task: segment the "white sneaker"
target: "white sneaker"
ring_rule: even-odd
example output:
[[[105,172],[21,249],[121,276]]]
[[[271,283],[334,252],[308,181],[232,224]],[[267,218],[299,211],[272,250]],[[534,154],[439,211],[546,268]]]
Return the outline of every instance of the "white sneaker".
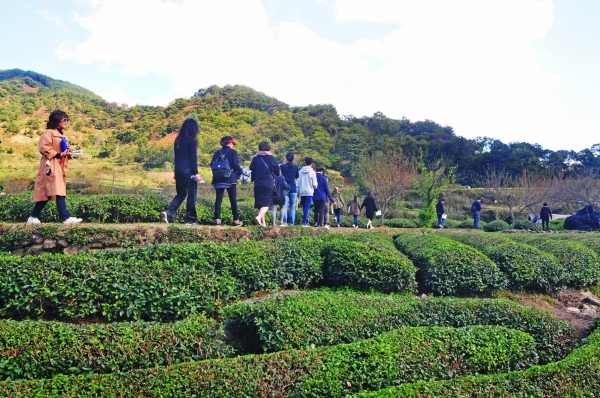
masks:
[[[41,224],[41,222],[38,218],[32,217],[30,216],[27,221],[26,224]]]
[[[70,225],[80,223],[82,222],[82,219],[80,218],[71,217],[68,219],[63,221],[63,224],[68,225]]]
[[[161,221],[163,221],[168,224],[169,223],[168,218],[168,214],[164,211],[160,213]]]
[[[287,226],[287,223],[281,223],[280,226],[283,227]]]
[[[324,228],[329,229],[330,229],[330,226],[329,225],[325,225]]]

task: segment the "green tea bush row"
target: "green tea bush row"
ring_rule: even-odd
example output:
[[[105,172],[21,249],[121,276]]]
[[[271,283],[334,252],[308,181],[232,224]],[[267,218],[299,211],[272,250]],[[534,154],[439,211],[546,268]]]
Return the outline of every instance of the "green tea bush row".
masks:
[[[464,221],[463,221],[459,224],[458,228],[465,229],[473,229],[474,224],[474,220],[472,219],[468,219]],[[486,222],[480,220],[478,229],[484,229],[487,224]]]
[[[394,241],[397,247],[419,268],[418,281],[423,281],[424,286],[433,292],[446,295],[469,295],[501,289],[505,286],[506,281],[496,264],[480,252],[468,246],[437,234],[423,234],[404,233],[397,235]]]
[[[304,237],[263,241],[250,241],[227,244],[210,243],[163,245],[117,251],[105,251],[75,255],[47,254],[40,256],[0,257],[0,318],[20,319],[25,317],[69,320],[98,317],[108,320],[141,320],[165,322],[184,318],[195,312],[212,313],[225,304],[241,299],[257,291],[340,284],[332,279],[340,279],[349,287],[366,290],[379,289],[387,292],[412,291],[415,286],[414,266],[403,255],[394,249],[389,236],[374,233],[356,234],[346,242],[343,237]],[[367,242],[376,242],[387,250],[376,250]],[[323,279],[324,268],[328,273],[328,279]],[[365,254],[355,251],[369,249]],[[352,243],[352,239],[365,241]]]
[[[563,289],[565,284],[565,272],[562,266],[554,256],[529,245],[511,240],[504,235],[477,233],[453,233],[444,232],[444,236],[468,245],[480,251],[496,263],[509,282],[509,287],[516,290],[533,289],[552,293]]]
[[[547,238],[545,234],[534,235],[530,237],[525,234],[508,234],[507,236],[516,241],[520,241],[525,242],[538,248],[555,256],[563,267],[565,271],[565,283],[569,286],[578,287],[594,285],[600,281],[600,256],[580,242],[576,242],[571,240],[557,240]]]
[[[511,227],[510,226],[509,224],[502,220],[494,220],[484,226],[483,227],[484,231],[489,232],[496,232],[505,230]]]
[[[223,334],[214,321],[198,313],[183,320],[170,324],[145,323],[141,322],[86,325],[75,325],[56,322],[34,321],[26,320],[20,321],[0,320],[0,380],[51,378],[58,374],[66,375],[75,374],[110,373],[170,365],[184,362],[232,356],[233,350],[222,342]]]
[[[410,383],[371,393],[362,393],[354,396],[364,398],[382,398],[415,397],[431,398],[436,397],[536,397],[595,397],[600,396],[600,331],[596,330],[586,341],[585,344],[571,352],[568,357],[561,361],[541,366],[536,366],[523,371],[489,375],[469,376],[450,380]]]
[[[84,396],[107,397],[119,396],[190,397],[266,397],[276,396],[297,397],[342,397],[363,391],[373,391],[411,381],[451,378],[472,374],[492,373],[529,368],[537,359],[532,338],[525,333],[500,327],[474,326],[460,329],[442,328],[405,328],[396,330],[378,337],[349,344],[303,351],[294,350],[262,355],[255,355],[187,363],[173,366],[99,376],[57,377],[50,379],[21,382],[0,383],[0,395],[13,397],[54,396]]]
[[[226,330],[233,335],[240,337],[240,352],[271,352],[290,349],[306,349],[318,346],[348,343],[378,335],[404,326],[442,326],[461,327],[471,325],[499,325],[529,333],[535,340],[541,362],[546,363],[564,358],[572,349],[575,339],[572,328],[565,322],[545,311],[523,306],[507,300],[431,298],[427,299],[397,298],[386,296],[317,290],[249,303],[237,303],[222,309]]]
[[[536,230],[541,229],[529,220],[516,220],[513,225],[513,229],[524,230]]]

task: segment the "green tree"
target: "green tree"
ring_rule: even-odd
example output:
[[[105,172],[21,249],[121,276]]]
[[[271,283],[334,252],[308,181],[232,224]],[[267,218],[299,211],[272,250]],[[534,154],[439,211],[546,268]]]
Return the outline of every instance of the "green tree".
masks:
[[[435,201],[442,197],[442,192],[448,188],[455,180],[455,174],[456,166],[451,166],[449,160],[442,157],[429,162],[426,164],[421,156],[417,163],[417,173],[413,183],[423,202],[422,208],[418,214],[418,222],[421,227],[425,227],[430,226],[435,217]]]

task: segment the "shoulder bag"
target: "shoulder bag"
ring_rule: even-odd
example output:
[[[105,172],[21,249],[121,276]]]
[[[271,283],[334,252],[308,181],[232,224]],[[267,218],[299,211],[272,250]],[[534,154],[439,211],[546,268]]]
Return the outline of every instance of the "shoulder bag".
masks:
[[[232,170],[227,159],[224,157],[228,150],[219,156],[213,161],[211,162],[211,166],[213,177],[216,181],[225,181],[231,176]]]

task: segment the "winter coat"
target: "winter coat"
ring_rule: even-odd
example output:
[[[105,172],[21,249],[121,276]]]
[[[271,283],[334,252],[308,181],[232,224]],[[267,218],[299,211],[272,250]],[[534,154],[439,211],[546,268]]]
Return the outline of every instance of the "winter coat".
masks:
[[[361,206],[361,211],[364,207],[365,208],[367,217],[371,220],[373,218],[376,211],[377,211],[377,207],[374,198],[370,198],[368,197],[366,198],[365,198]]]
[[[274,181],[274,177],[280,174],[279,169],[279,165],[275,158],[271,155],[257,155],[252,158],[249,168],[252,172],[251,177],[255,186],[269,187],[273,187]]]
[[[357,201],[352,200],[349,205],[349,214],[357,216],[361,214],[361,210],[360,203]]]
[[[220,184],[233,185],[237,183],[237,179],[241,176],[242,172],[242,168],[239,164],[239,157],[237,151],[236,151],[228,146],[224,146],[219,150],[215,152],[211,161],[215,161],[223,155],[225,159],[228,159],[229,166],[232,170],[230,177],[225,181],[215,181],[214,176],[211,183],[213,185]]]
[[[345,202],[342,196],[341,197],[341,192],[336,192],[338,193],[333,193],[332,196],[335,203],[335,205],[333,205],[333,209],[339,209],[337,208],[345,209],[346,207]]]
[[[289,188],[284,176],[280,175],[275,177],[275,184],[277,191],[277,195],[273,195],[273,205],[279,205],[283,206],[285,203],[286,192],[288,192]]]
[[[55,200],[55,196],[66,196],[66,184],[68,164],[68,160],[71,156],[69,155],[63,158],[54,157],[61,152],[61,144],[62,138],[67,138],[56,129],[47,129],[40,137],[38,146],[40,154],[42,155],[36,177],[33,195],[33,201],[35,202],[51,200]],[[47,176],[46,172],[49,167],[51,171]],[[45,163],[48,159],[50,163],[50,167]],[[62,159],[62,164],[59,160]]]
[[[297,191],[296,179],[300,178],[299,177],[299,170],[298,166],[290,163],[285,163],[280,166],[282,175],[284,176],[287,183],[289,187],[289,193],[296,193]]]
[[[547,206],[543,206],[540,211],[540,219],[543,220],[548,220],[548,221],[552,219],[552,213],[551,209]]]
[[[198,174],[197,148],[198,144],[193,140],[186,136],[182,136],[178,147],[174,144],[174,169],[176,173],[183,173],[189,174],[189,176]]]
[[[334,200],[330,193],[329,187],[327,179],[323,174],[317,173],[317,181],[318,185],[313,194],[313,200],[321,200],[326,201],[328,198],[332,203]]]
[[[475,200],[472,204],[471,208],[471,212],[473,213],[476,212],[480,212],[482,208],[481,203],[477,200]]]
[[[315,190],[318,186],[316,172],[308,165],[301,168],[299,173],[299,177],[297,185],[297,191],[300,196],[313,196]]]
[[[436,203],[436,213],[441,214],[445,213],[444,205],[445,204],[440,201],[441,202]]]

